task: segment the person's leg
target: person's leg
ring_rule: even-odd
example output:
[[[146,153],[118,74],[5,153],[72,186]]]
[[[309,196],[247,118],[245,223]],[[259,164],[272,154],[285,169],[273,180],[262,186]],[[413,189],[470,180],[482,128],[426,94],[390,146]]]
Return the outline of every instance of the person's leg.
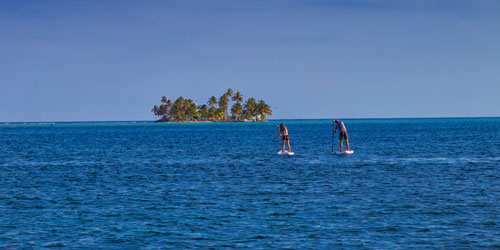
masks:
[[[347,132],[346,131],[345,138],[347,148],[348,152],[350,150],[349,141]]]
[[[342,143],[344,138],[344,134],[341,132],[340,131],[339,136],[340,152],[343,152],[343,147]]]
[[[290,145],[290,140],[289,139],[287,140],[288,150],[290,152],[292,152]]]
[[[282,152],[284,152],[285,144],[285,140],[282,140]]]

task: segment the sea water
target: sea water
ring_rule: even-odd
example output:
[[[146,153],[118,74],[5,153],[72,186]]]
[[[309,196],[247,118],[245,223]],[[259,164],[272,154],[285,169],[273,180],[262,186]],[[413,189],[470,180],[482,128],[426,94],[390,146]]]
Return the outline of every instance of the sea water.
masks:
[[[462,118],[457,119],[403,119],[345,120],[353,155],[331,155],[332,145],[338,151],[338,137],[332,138],[332,122],[327,120],[296,120],[243,123],[156,124],[152,123],[32,124],[14,124],[0,125],[0,249],[50,248],[119,249],[191,248],[298,249],[367,248],[390,249],[424,248],[471,249],[500,247],[500,118]],[[285,157],[275,154],[279,149],[276,126],[283,121],[288,128],[294,157]]]

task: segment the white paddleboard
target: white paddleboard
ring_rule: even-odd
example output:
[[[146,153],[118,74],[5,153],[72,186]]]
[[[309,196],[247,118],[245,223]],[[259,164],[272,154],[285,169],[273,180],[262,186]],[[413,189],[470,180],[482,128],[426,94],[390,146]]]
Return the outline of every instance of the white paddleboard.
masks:
[[[281,150],[277,152],[278,155],[291,156],[295,155],[294,154],[294,152],[290,152],[286,150],[285,151],[281,151]]]
[[[336,152],[334,153],[338,155],[342,155],[353,154],[354,152],[354,150],[345,150],[347,151],[340,152]]]

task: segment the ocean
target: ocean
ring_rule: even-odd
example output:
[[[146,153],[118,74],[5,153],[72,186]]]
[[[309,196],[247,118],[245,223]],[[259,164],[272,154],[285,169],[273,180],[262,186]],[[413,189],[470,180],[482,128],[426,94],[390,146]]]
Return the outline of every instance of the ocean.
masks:
[[[252,123],[195,123],[191,124],[119,123],[100,123],[80,124],[64,123],[0,125],[0,249],[74,248],[87,249],[371,249],[482,249],[500,248],[500,118],[445,118],[437,119],[345,119],[353,155],[332,155],[332,123],[328,120],[289,120]],[[277,156],[276,125],[282,122],[288,127],[294,157]],[[333,147],[338,151],[338,136]]]

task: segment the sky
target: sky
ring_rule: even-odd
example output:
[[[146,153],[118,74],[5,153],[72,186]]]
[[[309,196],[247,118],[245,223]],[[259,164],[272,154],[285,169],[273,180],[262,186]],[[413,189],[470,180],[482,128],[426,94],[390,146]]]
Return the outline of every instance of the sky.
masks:
[[[181,96],[193,99],[198,104],[206,103],[211,95],[219,96],[229,88],[242,92],[245,99],[251,97],[266,101],[273,109],[272,119],[329,118],[465,117],[500,116],[500,0],[251,0],[110,1],[102,0],[68,1],[64,0],[42,1],[0,1],[0,122],[154,120],[151,109],[164,96],[173,99]]]

